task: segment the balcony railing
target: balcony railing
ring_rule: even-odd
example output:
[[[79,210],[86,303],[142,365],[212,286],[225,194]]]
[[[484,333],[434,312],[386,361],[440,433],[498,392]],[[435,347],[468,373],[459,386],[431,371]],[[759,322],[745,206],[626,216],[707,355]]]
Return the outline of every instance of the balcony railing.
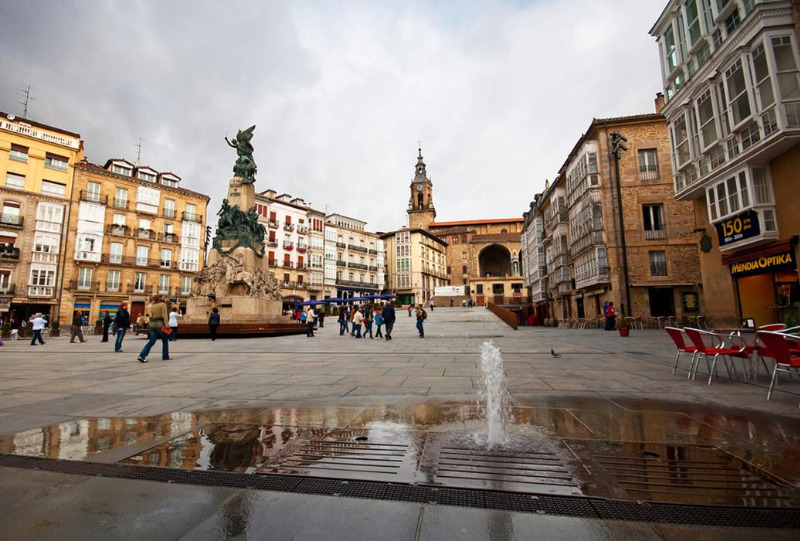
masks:
[[[282,262],[280,262],[275,265],[284,268],[290,269],[294,268],[294,263],[290,261],[285,260]]]
[[[131,230],[128,226],[115,224],[110,224],[106,226],[106,233],[111,235],[120,236],[128,236],[131,234]]]
[[[282,246],[284,250],[293,250],[294,248],[294,244],[291,242],[287,242],[285,240]]]
[[[172,233],[158,233],[158,239],[160,242],[171,243],[179,243],[179,235]]]
[[[340,267],[346,267],[347,263],[345,261],[341,260],[337,260],[336,263],[337,266]]]
[[[353,268],[363,270],[367,270],[368,266],[367,265],[358,263],[351,262],[347,264],[349,268]]]
[[[13,214],[0,214],[0,225],[7,226],[22,228],[24,223],[24,217],[19,215]]]
[[[308,229],[307,226],[302,225],[298,225],[297,228],[297,233],[302,235],[306,235],[308,233]]]
[[[305,246],[298,246],[297,251],[300,253],[306,253],[307,251],[307,247]]]
[[[156,232],[150,229],[136,228],[134,236],[138,239],[151,240],[155,240],[156,236]]]
[[[202,215],[199,215],[195,213],[192,213],[184,211],[183,213],[182,211],[182,219],[183,221],[187,221],[199,223],[202,223]]]
[[[176,216],[176,210],[173,208],[164,208],[162,212],[162,216],[165,218],[170,219],[174,219]]]
[[[368,253],[368,248],[361,246],[350,244],[346,247],[351,250],[366,253]]]
[[[15,283],[11,283],[3,284],[0,283],[0,294],[5,295],[10,295],[14,293],[15,291]]]
[[[373,255],[377,255],[378,253],[379,252],[375,249],[370,249],[372,248],[368,249],[368,253]]]
[[[278,244],[277,240],[272,239],[268,239],[270,240],[267,240],[267,245],[270,247],[277,247],[278,245]]]
[[[288,223],[284,223],[283,225],[283,229],[286,231],[291,232],[294,230],[294,224]]]
[[[67,284],[66,289],[73,291],[100,291],[100,286],[99,282],[95,281],[83,282],[76,280],[72,280]]]
[[[366,289],[373,289],[377,288],[377,283],[373,282],[361,282],[339,279],[336,280],[336,285],[350,286],[357,287],[362,287]]]
[[[665,239],[666,235],[665,234],[665,230],[662,229],[658,230],[644,230],[644,238],[647,240],[658,240]]]
[[[53,298],[55,290],[54,286],[44,286],[28,285],[28,297],[47,298]]]
[[[278,222],[275,220],[269,220],[268,223],[268,227],[273,229],[277,229],[278,227]]]
[[[148,296],[152,295],[153,289],[153,285],[146,285],[138,286],[134,285],[132,286],[128,286],[126,290],[127,294],[132,295],[143,295]]]
[[[108,195],[104,195],[92,192],[81,190],[79,194],[80,201],[91,202],[100,204],[107,205],[108,201]]]
[[[4,244],[0,244],[0,260],[8,261],[11,260],[19,260],[20,254],[20,250],[19,248],[7,243],[2,243]]]
[[[348,246],[345,243],[341,242],[336,242],[336,246],[339,248],[345,248]]]
[[[115,196],[112,200],[112,207],[119,209],[128,209],[129,204],[129,200],[126,198],[117,198]]]
[[[76,250],[74,259],[78,261],[101,262],[101,252],[96,252],[81,250]]]
[[[655,180],[659,179],[659,173],[657,165],[647,165],[643,167],[640,166],[639,172],[639,176],[640,180]]]

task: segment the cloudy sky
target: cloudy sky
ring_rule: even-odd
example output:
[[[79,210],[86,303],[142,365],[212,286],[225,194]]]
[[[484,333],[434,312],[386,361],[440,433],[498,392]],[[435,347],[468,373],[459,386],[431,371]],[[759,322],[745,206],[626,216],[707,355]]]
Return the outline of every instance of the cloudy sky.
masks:
[[[661,87],[656,44],[648,33],[667,0],[489,0],[305,1],[3,0],[0,4],[0,111],[21,114],[19,87],[33,86],[29,118],[82,134],[89,161],[101,164],[113,156],[135,161],[137,137],[143,139],[141,163],[182,176],[184,187],[211,195],[211,212],[219,209],[236,156],[222,138],[255,123],[256,189],[273,189],[306,199],[316,208],[365,220],[370,231],[385,231],[403,226],[419,140],[433,185],[438,221],[522,216],[532,198],[557,171],[592,118],[654,112],[653,99]]]

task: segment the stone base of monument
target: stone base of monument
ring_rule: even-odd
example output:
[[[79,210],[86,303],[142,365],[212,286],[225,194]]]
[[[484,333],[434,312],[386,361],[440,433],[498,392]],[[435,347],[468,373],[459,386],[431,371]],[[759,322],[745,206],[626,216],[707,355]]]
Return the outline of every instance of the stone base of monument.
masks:
[[[180,322],[179,333],[181,337],[209,337],[208,315],[214,307],[218,309],[221,321],[218,331],[218,336],[263,336],[305,333],[307,329],[305,325],[292,321],[282,314],[282,301],[251,297],[224,297],[213,300],[206,297],[187,298],[186,313]]]

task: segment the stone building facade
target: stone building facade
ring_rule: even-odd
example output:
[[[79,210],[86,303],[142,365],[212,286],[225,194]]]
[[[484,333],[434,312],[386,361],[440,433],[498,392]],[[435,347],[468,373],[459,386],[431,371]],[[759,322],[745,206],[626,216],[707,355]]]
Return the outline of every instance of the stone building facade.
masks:
[[[657,39],[666,103],[663,110],[669,127],[675,197],[694,204],[707,316],[715,326],[739,326],[744,319],[757,326],[781,320],[796,325],[800,319],[800,285],[797,265],[800,219],[797,210],[800,161],[800,52],[797,29],[800,13],[797,0],[703,2],[696,0],[670,0],[649,33]]]
[[[538,323],[575,318],[597,318],[605,301],[612,301],[627,314],[647,318],[654,316],[674,316],[679,319],[703,313],[704,294],[700,276],[695,216],[691,205],[675,200],[672,187],[668,140],[664,118],[658,113],[618,118],[594,119],[573,149],[553,182],[537,195],[525,215],[524,249],[525,283],[530,288],[535,318]],[[628,151],[620,151],[619,171],[621,182],[619,195],[611,137],[617,131],[627,138]]]
[[[340,214],[331,214],[325,217],[326,239],[325,251],[326,257],[325,281],[327,298],[336,298],[347,299],[381,294],[385,286],[384,265],[384,243],[378,234],[367,231],[365,222]]]
[[[17,325],[39,311],[53,321],[57,318],[57,309],[64,272],[64,257],[73,181],[73,168],[83,157],[83,143],[79,134],[0,112],[0,317]]]
[[[293,307],[296,303],[324,298],[324,213],[313,208],[311,204],[298,197],[294,197],[288,194],[278,194],[275,190],[269,189],[256,195],[256,211],[267,232],[265,240],[268,264],[281,287],[281,295],[285,308]]]
[[[437,236],[422,228],[404,228],[399,230],[383,234],[379,237],[384,241],[386,284],[387,291],[397,296],[397,302],[402,305],[415,304],[427,304],[434,295],[435,287],[446,284],[446,251],[447,243]]]
[[[71,322],[73,312],[80,312],[86,324],[94,324],[106,310],[113,318],[122,302],[127,302],[133,319],[144,313],[151,294],[159,293],[164,295],[172,302],[182,307],[191,293],[194,274],[202,269],[205,250],[205,227],[209,196],[180,187],[181,177],[171,172],[160,172],[148,166],[134,164],[123,159],[110,159],[102,166],[84,161],[75,165],[74,187],[68,226],[70,236],[66,246],[64,282],[58,319],[66,324]]]

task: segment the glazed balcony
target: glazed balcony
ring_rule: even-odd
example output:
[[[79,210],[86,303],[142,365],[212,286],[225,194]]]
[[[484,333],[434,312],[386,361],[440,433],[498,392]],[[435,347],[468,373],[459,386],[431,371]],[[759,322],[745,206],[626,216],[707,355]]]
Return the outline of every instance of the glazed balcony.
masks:
[[[28,297],[43,298],[53,298],[55,291],[55,286],[50,286],[28,285]]]

